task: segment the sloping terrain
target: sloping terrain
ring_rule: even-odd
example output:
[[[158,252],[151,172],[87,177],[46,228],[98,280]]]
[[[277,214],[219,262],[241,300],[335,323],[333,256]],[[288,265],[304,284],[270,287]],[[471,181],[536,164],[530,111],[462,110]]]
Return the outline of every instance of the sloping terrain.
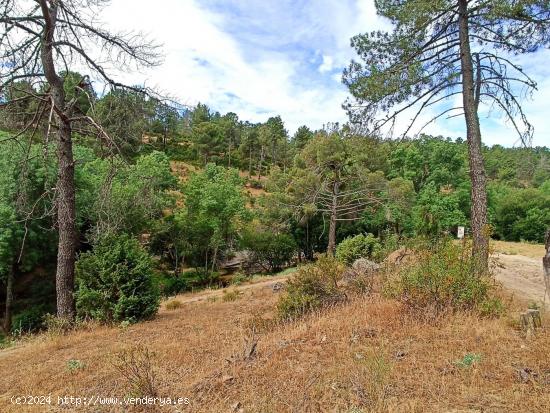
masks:
[[[495,320],[464,314],[451,315],[435,324],[426,324],[412,318],[395,302],[376,295],[365,298],[356,298],[347,304],[293,323],[277,325],[270,322],[279,293],[272,288],[274,280],[263,280],[253,285],[237,287],[242,292],[235,301],[224,302],[222,292],[215,291],[179,296],[181,307],[171,311],[163,307],[154,320],[127,327],[90,326],[64,336],[44,335],[13,349],[0,352],[0,412],[76,411],[89,412],[158,411],[163,412],[366,412],[375,411],[408,412],[550,412],[550,326],[545,318],[543,329],[528,339],[516,327],[517,312],[526,306],[515,301],[508,316]],[[143,375],[153,376],[153,390],[159,397],[188,397],[191,405],[157,407],[106,405],[57,407],[57,396],[98,397],[135,395],[134,383],[120,366],[120,360]],[[506,285],[520,285],[512,275],[535,264],[536,258],[506,255],[498,276]],[[54,395],[51,406],[16,406],[9,401],[13,395]],[[123,357],[127,353],[142,355],[150,351],[149,364]]]

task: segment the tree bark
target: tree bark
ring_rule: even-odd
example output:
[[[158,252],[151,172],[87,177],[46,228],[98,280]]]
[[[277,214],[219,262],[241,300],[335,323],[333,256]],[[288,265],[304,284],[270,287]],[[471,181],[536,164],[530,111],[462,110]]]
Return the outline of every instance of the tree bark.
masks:
[[[59,236],[56,279],[57,311],[58,316],[72,320],[75,316],[75,307],[73,294],[74,290],[74,278],[76,243],[75,216],[75,198],[74,165],[70,124],[62,122],[58,134],[58,161],[59,167],[57,183],[57,216]]]
[[[259,162],[258,167],[258,179],[260,182],[261,178],[261,171],[264,158],[264,148],[262,145],[261,149]]]
[[[40,5],[45,21],[45,27],[41,47],[41,57],[45,76],[51,88],[51,96],[58,125],[57,138],[58,171],[57,178],[57,222],[59,235],[56,276],[57,316],[73,321],[75,317],[74,284],[75,256],[77,240],[75,222],[75,200],[74,163],[73,154],[70,115],[70,108],[66,108],[66,102],[63,79],[56,72],[53,55],[53,45],[57,14],[57,2],[51,2],[51,6],[44,0],[40,0]]]
[[[5,313],[3,323],[3,328],[6,334],[10,334],[12,325],[12,314],[13,296],[13,292],[15,272],[15,263],[10,268],[10,269],[7,275],[6,286],[6,292]]]
[[[329,236],[327,250],[327,255],[334,256],[336,247],[336,234],[337,218],[338,198],[340,186],[340,182],[337,178],[333,185],[331,211],[329,229]]]
[[[467,0],[459,0],[459,33],[461,60],[463,105],[466,125],[471,185],[471,225],[473,240],[472,252],[477,272],[486,272],[488,268],[489,244],[489,236],[487,222],[487,205],[486,178],[482,150],[481,135],[478,112],[478,97],[475,91],[480,89],[475,87],[481,79],[474,80],[473,64],[469,36]]]
[[[546,298],[546,294],[550,294],[550,228],[546,231],[545,244],[545,255],[543,258],[544,279],[545,283],[545,295],[544,299]]]
[[[249,150],[249,161],[248,176],[251,177],[252,173],[252,147],[250,147]]]
[[[232,140],[230,135],[229,139],[228,156],[228,168],[232,167],[231,166],[231,158]]]

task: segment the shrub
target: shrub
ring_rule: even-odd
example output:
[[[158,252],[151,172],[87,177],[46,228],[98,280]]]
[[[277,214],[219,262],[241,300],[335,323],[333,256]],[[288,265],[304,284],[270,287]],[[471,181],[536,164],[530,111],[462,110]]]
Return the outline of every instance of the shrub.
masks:
[[[255,179],[250,179],[249,177],[248,182],[251,188],[258,189],[263,189],[263,186],[261,182]]]
[[[493,285],[489,275],[475,275],[473,260],[470,253],[470,248],[453,244],[451,241],[446,240],[430,249],[418,250],[415,255],[417,260],[414,264],[402,268],[395,280],[390,280],[386,290],[390,295],[395,297],[413,311],[428,316],[436,316],[448,310],[475,310],[486,316],[497,315],[503,308],[499,299],[493,296]]]
[[[399,237],[397,234],[386,233],[381,239],[381,249],[377,252],[376,257],[378,261],[382,261],[389,255],[400,248],[401,244]]]
[[[35,305],[24,310],[17,314],[13,317],[12,322],[11,332],[16,335],[35,332],[43,328],[44,317],[47,313],[47,307],[44,305]]]
[[[250,252],[251,258],[251,262],[259,265],[267,271],[272,272],[279,271],[291,261],[297,249],[297,245],[294,239],[289,234],[277,234],[270,232],[248,232],[243,237],[241,243],[242,247]]]
[[[277,306],[279,317],[284,320],[288,319],[292,319],[311,311],[325,307],[343,301],[346,297],[345,293],[338,283],[342,278],[344,271],[343,265],[334,258],[323,256],[316,263],[306,265],[299,267],[295,274],[286,283],[285,293],[281,296]]]
[[[152,259],[136,240],[127,235],[106,236],[97,242],[92,251],[81,254],[76,265],[76,271],[78,286],[75,298],[79,317],[96,319],[105,322],[114,321],[118,322],[125,321],[133,322],[151,317],[157,312],[159,305],[159,294],[152,278]]]
[[[172,297],[184,292],[202,288],[209,286],[217,286],[220,281],[220,274],[217,272],[204,271],[204,269],[197,269],[195,270],[186,272],[178,276],[168,275],[163,275],[155,277],[155,282],[158,286],[163,297]]]
[[[58,317],[52,314],[46,314],[43,319],[43,324],[49,334],[56,336],[62,335],[71,330],[74,326],[71,321],[66,318],[62,317]]]
[[[474,353],[467,353],[462,359],[458,360],[453,363],[455,365],[462,368],[468,368],[480,363],[482,358],[481,355]]]
[[[381,258],[380,255],[382,248],[380,241],[371,234],[360,234],[355,236],[346,238],[341,242],[338,245],[336,249],[336,258],[347,265],[351,265],[356,259],[363,258],[373,259],[373,260],[377,261]]]
[[[224,290],[223,293],[222,297],[222,301],[226,302],[230,302],[234,301],[238,299],[241,293],[237,290],[236,289],[231,291],[227,290]]]
[[[231,284],[237,286],[245,282],[250,280],[252,278],[242,273],[237,273],[233,275],[231,279]]]
[[[149,348],[141,344],[136,345],[115,354],[112,361],[112,365],[117,372],[119,377],[125,381],[128,387],[128,394],[134,397],[153,397],[157,396],[157,377],[156,356]]]
[[[182,307],[182,303],[179,301],[174,299],[169,301],[165,304],[165,308],[168,310],[174,310]]]
[[[185,291],[190,290],[190,284],[188,279],[182,276],[175,277],[173,276],[168,277],[159,279],[159,285],[162,296],[167,297],[174,296]]]
[[[186,272],[183,277],[188,280],[189,289],[195,289],[207,287],[217,287],[221,286],[222,282],[220,277],[220,273],[215,271],[208,271],[203,268],[198,270],[198,268],[191,272]]]
[[[71,359],[66,362],[66,364],[67,370],[70,372],[74,372],[85,368],[85,364],[81,361],[76,359]]]
[[[0,333],[0,350],[8,348],[11,344],[12,344],[10,339],[5,335],[1,332]]]

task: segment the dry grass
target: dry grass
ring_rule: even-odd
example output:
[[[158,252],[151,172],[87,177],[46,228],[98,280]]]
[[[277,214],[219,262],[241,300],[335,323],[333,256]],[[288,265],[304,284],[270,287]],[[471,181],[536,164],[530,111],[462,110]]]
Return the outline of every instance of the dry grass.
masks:
[[[491,241],[491,245],[495,252],[504,254],[509,255],[521,255],[532,258],[537,258],[542,259],[545,253],[544,245],[540,244],[534,244],[518,242]]]
[[[173,300],[167,301],[164,305],[165,309],[168,310],[175,310],[182,307],[183,304],[179,300],[175,299],[171,299]]]
[[[224,290],[223,293],[222,297],[222,301],[227,302],[229,302],[237,300],[240,296],[240,291],[236,289],[232,290]]]
[[[154,370],[154,393],[160,396],[188,397],[192,405],[179,411],[208,412],[232,412],[242,408],[244,412],[458,412],[550,412],[550,329],[547,323],[542,331],[529,340],[515,330],[510,319],[480,319],[468,314],[452,315],[436,324],[422,324],[407,315],[397,303],[377,296],[352,300],[347,304],[293,323],[279,325],[270,322],[278,295],[268,287],[242,291],[241,300],[230,302],[189,302],[172,311],[162,310],[155,320],[123,328],[99,327],[74,332],[55,340],[45,335],[0,354],[0,412],[36,412],[45,410],[10,405],[9,396],[27,394],[124,396],[128,394],[128,379],[121,373],[120,364],[113,366],[112,360],[137,342],[142,343],[155,355],[146,369]],[[114,411],[152,411],[140,407],[117,409],[82,407],[77,411],[101,412]],[[468,354],[480,355],[481,360],[468,368],[456,364]],[[66,363],[77,358],[86,368],[68,371]],[[176,412],[175,407],[162,407],[157,411]]]
[[[197,171],[197,168],[190,164],[182,161],[170,161],[170,165],[172,173],[179,178],[180,182],[186,182],[190,174]]]

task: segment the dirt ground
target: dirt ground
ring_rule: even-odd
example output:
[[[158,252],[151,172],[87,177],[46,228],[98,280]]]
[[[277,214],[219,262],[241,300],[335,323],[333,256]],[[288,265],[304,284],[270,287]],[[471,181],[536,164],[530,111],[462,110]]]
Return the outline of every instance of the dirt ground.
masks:
[[[542,258],[533,258],[520,255],[510,255],[498,254],[498,261],[500,266],[496,271],[496,279],[503,285],[505,289],[515,294],[518,298],[530,301],[540,302],[544,301],[545,287],[543,277]],[[550,302],[547,294],[546,303]]]
[[[545,293],[545,285],[543,277],[542,258],[545,253],[544,245],[538,244],[534,244],[514,242],[492,241],[491,245],[494,252],[497,266],[495,270],[496,279],[501,283],[505,289],[514,294],[514,296],[524,301],[543,302]],[[546,295],[546,303],[549,303],[550,296]]]
[[[544,302],[545,286],[543,277],[542,260],[544,249],[543,245],[502,242],[495,242],[494,262],[496,267],[494,271],[496,280],[509,292],[522,301]],[[223,290],[211,290],[198,293],[189,293],[177,296],[176,300],[186,303],[201,301],[221,297],[226,290],[232,290],[230,287]],[[249,284],[237,288],[241,291],[269,287],[277,283],[284,282],[292,273],[288,273],[277,277],[260,278]],[[547,294],[546,302],[550,303],[550,298]]]
[[[232,291],[237,291],[241,294],[247,291],[265,288],[272,288],[275,284],[284,283],[293,272],[294,271],[286,271],[285,274],[275,276],[261,277],[241,286],[235,286],[222,289],[207,290],[196,293],[186,293],[175,296],[174,299],[184,304],[208,300],[216,300],[223,297],[224,293]],[[166,304],[167,300],[162,307]]]

